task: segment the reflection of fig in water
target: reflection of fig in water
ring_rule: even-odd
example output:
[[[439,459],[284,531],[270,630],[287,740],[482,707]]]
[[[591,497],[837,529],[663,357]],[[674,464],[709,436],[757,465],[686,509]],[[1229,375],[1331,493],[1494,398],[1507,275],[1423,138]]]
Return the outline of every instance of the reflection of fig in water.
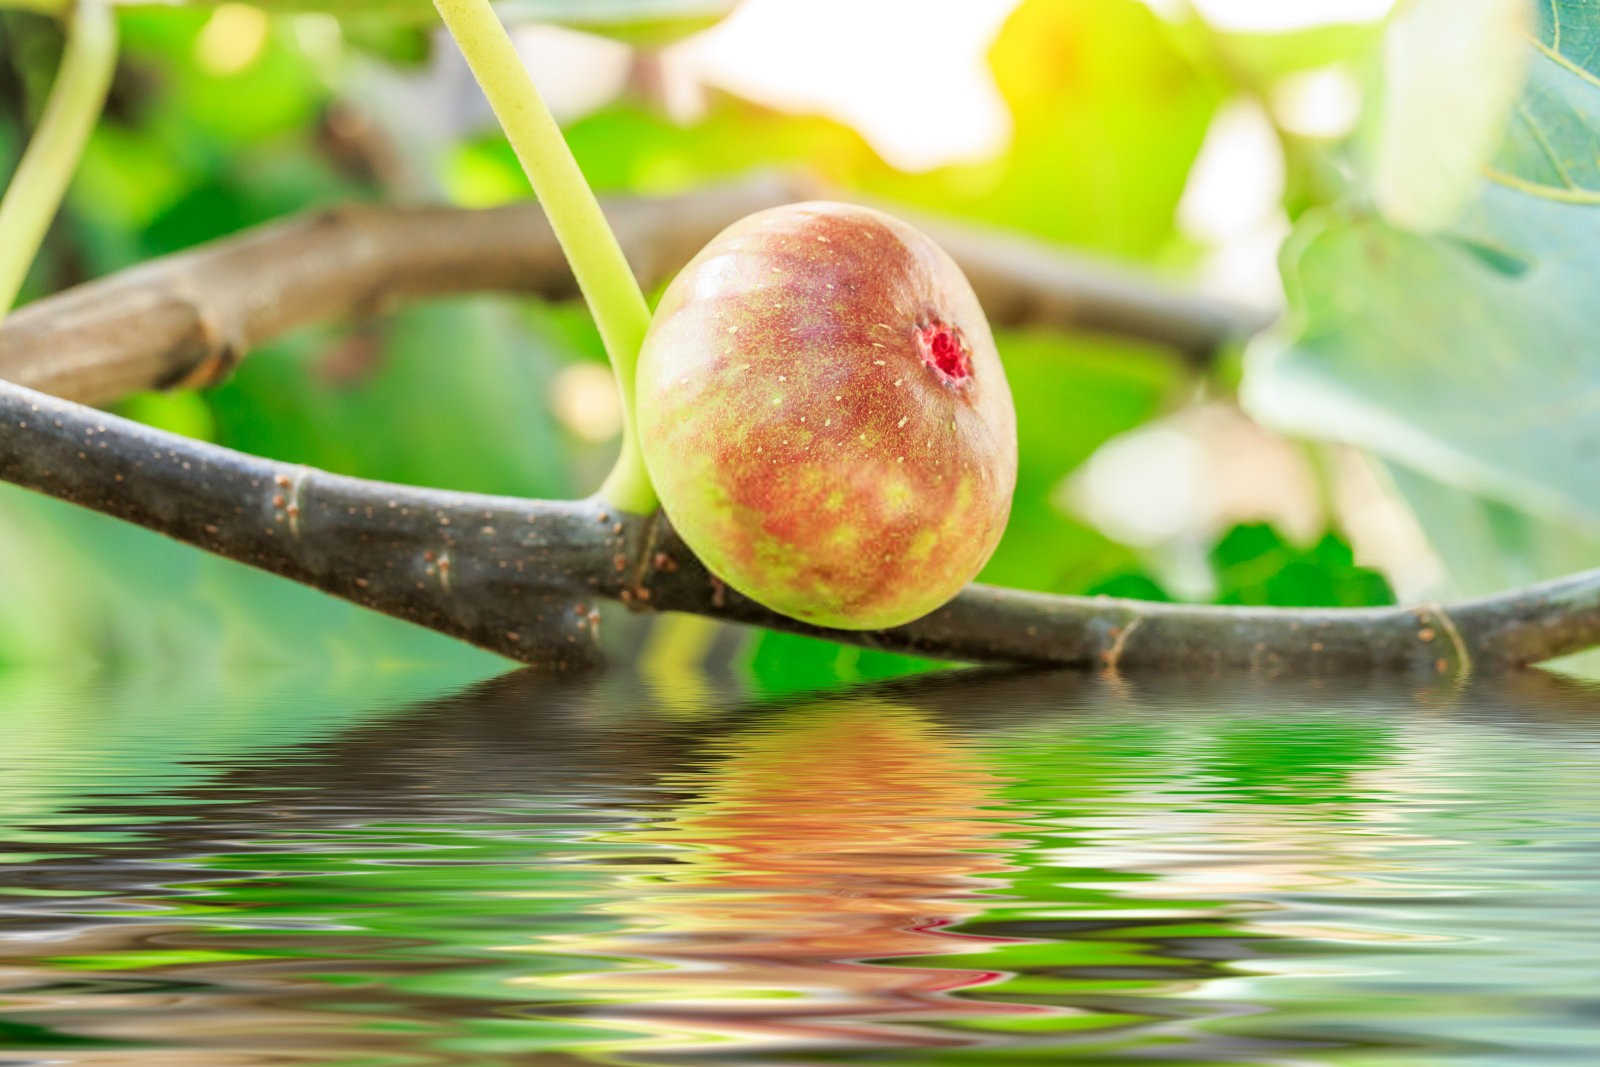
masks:
[[[663,821],[625,836],[628,842],[681,850],[675,863],[630,878],[619,903],[607,907],[630,918],[631,929],[607,937],[564,940],[550,947],[593,955],[647,960],[640,968],[538,979],[611,1002],[593,1021],[661,1031],[675,1050],[705,1041],[800,1044],[963,1045],[977,1039],[955,1032],[903,1024],[906,1020],[1030,1012],[1038,1008],[950,996],[1004,976],[989,969],[908,965],[905,958],[973,952],[1002,939],[959,934],[946,928],[985,910],[984,893],[1002,885],[992,876],[1010,869],[1000,854],[999,826],[982,815],[994,802],[995,778],[912,709],[892,703],[854,699],[797,708],[792,718],[719,745],[722,757],[701,773],[668,784],[690,788],[696,796]]]

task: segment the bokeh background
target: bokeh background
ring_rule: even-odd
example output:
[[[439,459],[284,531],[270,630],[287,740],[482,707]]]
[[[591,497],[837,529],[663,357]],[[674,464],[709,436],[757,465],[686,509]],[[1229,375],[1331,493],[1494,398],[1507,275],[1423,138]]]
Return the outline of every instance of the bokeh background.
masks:
[[[1278,250],[1296,222],[1346,195],[1350,153],[1371,113],[1386,0],[962,0],[750,0],[696,33],[671,23],[620,38],[519,21],[515,38],[591,182],[604,194],[667,194],[764,170],[801,174],[836,192],[1026,236],[1274,313],[1286,306]],[[1159,346],[1050,330],[1004,330],[998,340],[1018,405],[1021,467],[1011,527],[982,580],[1030,589],[1246,604],[1359,605],[1491,591],[1600,560],[1593,531],[1344,444],[1265,429],[1240,411],[1241,350],[1199,368]],[[124,51],[108,107],[24,295],[25,300],[310,207],[353,199],[491,205],[531,195],[459,55],[425,23],[276,11],[231,2],[212,7],[131,8],[119,13]],[[364,477],[526,496],[579,496],[595,487],[616,448],[618,406],[597,336],[582,306],[485,296],[441,301],[299,332],[250,356],[221,388],[129,397],[118,413],[231,447]],[[0,664],[113,674],[164,663],[192,674],[282,664],[355,674],[428,665],[471,677],[504,663],[440,637],[88,513],[0,485]],[[779,692],[921,670],[922,662],[783,635],[729,631],[699,619],[632,620],[619,611],[610,628],[625,654],[668,677],[709,661],[744,673],[760,691]],[[9,172],[43,101],[61,41],[47,19],[0,13],[0,174]]]

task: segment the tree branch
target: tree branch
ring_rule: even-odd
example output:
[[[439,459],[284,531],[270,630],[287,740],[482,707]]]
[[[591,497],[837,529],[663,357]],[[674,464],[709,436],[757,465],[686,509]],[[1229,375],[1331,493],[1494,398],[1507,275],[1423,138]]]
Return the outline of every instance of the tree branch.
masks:
[[[660,518],[608,514],[599,501],[530,501],[364,481],[266,460],[160,431],[8,383],[0,383],[0,476],[532,664],[564,668],[596,658],[597,597],[619,599],[637,609],[676,610],[884,649],[956,660],[1118,668],[1256,669],[1272,673],[1321,674],[1380,669],[1455,675],[1501,670],[1600,645],[1600,569],[1503,595],[1450,606],[1305,610],[1214,607],[1055,596],[974,585],[935,613],[901,628],[869,632],[827,631],[777,615],[725,587],[705,571]]]
[[[347,205],[291,218],[159,259],[20,308],[0,326],[0,378],[83,403],[105,404],[136,390],[217,383],[249,350],[292,328],[425,297],[479,291],[518,291],[563,298],[577,293],[565,260],[538,204],[524,202],[488,210]],[[962,263],[996,325],[1042,324],[1104,330],[1168,344],[1202,363],[1228,338],[1247,335],[1266,323],[1264,316],[1065,254],[1030,241],[920,219]],[[672,197],[610,200],[605,211],[637,276],[648,286],[670,276],[724,226],[754,211],[816,194],[800,181],[770,175]]]
[[[1123,667],[1256,668],[1304,673],[1407,668],[1458,675],[1525,664],[1600,644],[1600,570],[1456,607],[1302,611],[1200,607],[1064,597],[974,586],[940,611],[907,626],[880,632],[828,632],[775,615],[710,577],[660,518],[608,514],[602,503],[525,501],[366,482],[257,458],[157,431],[15,385],[0,383],[0,477],[117,517],[529,663],[565,668],[597,657],[595,598],[616,598],[638,609],[679,610],[874,647],[968,661]],[[573,284],[554,237],[535,206],[522,204],[486,211],[350,206],[293,219],[172,256],[29,305],[0,327],[0,376],[86,402],[105,402],[135,389],[216,382],[252,347],[295,326],[429,295],[492,289],[570,296]],[[1078,260],[1034,243],[922,221],[964,265],[994,321],[1098,328],[1165,343],[1203,361],[1226,339],[1259,329],[1263,317]],[[766,178],[664,199],[615,201],[607,211],[634,268],[647,281],[666,277],[724,225],[749,212],[809,195],[791,181]]]

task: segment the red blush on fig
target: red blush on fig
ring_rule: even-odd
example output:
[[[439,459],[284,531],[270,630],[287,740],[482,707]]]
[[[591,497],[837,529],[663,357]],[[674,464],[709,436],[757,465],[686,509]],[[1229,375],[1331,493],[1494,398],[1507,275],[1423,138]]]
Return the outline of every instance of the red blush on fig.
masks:
[[[917,338],[923,361],[937,372],[943,380],[952,383],[961,383],[971,375],[971,364],[959,330],[955,326],[936,321],[918,330]]]

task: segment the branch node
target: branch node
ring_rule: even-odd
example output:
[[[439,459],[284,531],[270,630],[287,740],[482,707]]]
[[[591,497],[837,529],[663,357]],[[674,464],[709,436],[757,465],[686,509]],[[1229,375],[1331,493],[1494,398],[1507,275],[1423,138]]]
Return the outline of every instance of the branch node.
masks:
[[[308,479],[313,472],[311,467],[296,465],[274,474],[273,480],[276,491],[271,498],[275,514],[275,521],[282,522],[286,517],[292,538],[299,539],[301,535],[301,516],[303,508],[303,490]]]
[[[651,595],[645,583],[651,572],[656,569],[653,565],[665,521],[663,509],[658,508],[645,519],[643,537],[638,541],[628,585],[641,600],[648,601]],[[613,532],[622,532],[619,528]]]
[[[248,352],[251,345],[237,330],[220,321],[215,310],[204,299],[191,294],[186,300],[196,316],[200,345],[200,357],[174,381],[160,384],[160,388],[185,388],[204,389],[218,385],[227,380]]]
[[[1132,634],[1143,623],[1143,618],[1135,616],[1123,626],[1112,627],[1109,632],[1113,639],[1112,644],[1101,654],[1105,671],[1109,674],[1117,674],[1119,663],[1125,647]]]
[[[1463,681],[1470,677],[1473,667],[1473,659],[1458,627],[1447,611],[1438,602],[1428,602],[1418,606],[1416,612],[1420,627],[1417,634],[1418,639],[1424,643],[1431,643],[1437,636],[1435,629],[1427,624],[1430,618],[1449,640],[1451,656],[1439,656],[1434,663],[1436,672],[1442,674],[1449,669],[1450,659],[1454,659],[1456,676]]]

